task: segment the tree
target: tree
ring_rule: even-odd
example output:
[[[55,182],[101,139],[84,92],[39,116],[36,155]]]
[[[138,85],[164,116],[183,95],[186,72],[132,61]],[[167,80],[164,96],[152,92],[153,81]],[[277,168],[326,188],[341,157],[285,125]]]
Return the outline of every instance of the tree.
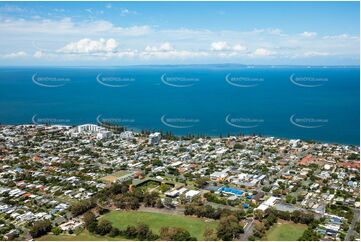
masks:
[[[147,239],[148,235],[148,234],[150,231],[149,226],[143,223],[139,223],[136,228],[137,230],[137,239],[143,241]]]
[[[197,188],[202,188],[206,185],[207,185],[208,178],[204,177],[199,177],[201,178],[197,178],[195,182]]]
[[[135,238],[137,235],[137,230],[135,226],[127,226],[126,231],[125,229],[124,233],[127,238]]]
[[[204,236],[204,240],[209,241],[213,241],[217,240],[217,236],[215,231],[213,230],[215,229],[207,228],[206,228],[203,235]]]
[[[314,230],[315,229],[311,229],[309,228],[305,230],[303,234],[298,240],[303,241],[317,241],[319,240],[319,236],[317,234]]]
[[[108,234],[111,231],[112,227],[112,226],[110,222],[104,219],[102,219],[98,224],[96,231],[97,234],[104,235]]]
[[[149,228],[149,226],[143,223],[139,223],[136,228],[137,230],[137,239],[142,241],[147,240],[155,240],[159,237],[157,235],[153,234],[153,233]]]
[[[189,232],[182,228],[168,227],[162,227],[160,230],[160,238],[161,240],[174,241],[187,241],[196,240],[196,238],[190,236]]]
[[[256,209],[254,211],[254,216],[257,220],[261,220],[264,216],[264,212],[262,210]]]
[[[51,230],[52,226],[51,227],[51,222],[48,220],[42,220],[35,222],[30,230],[30,233],[33,238],[36,238],[46,234]]]
[[[256,223],[253,228],[253,233],[255,237],[259,238],[263,237],[264,234],[266,229],[263,223]]]
[[[122,194],[126,193],[128,190],[128,185],[127,185],[124,183],[121,184],[117,183],[113,183],[109,189],[109,190],[113,195]]]
[[[91,212],[89,211],[85,213],[83,217],[83,220],[86,228],[88,228],[90,224],[91,224],[97,221],[95,215]]]
[[[234,215],[232,215],[225,217],[221,218],[221,219],[217,228],[217,237],[222,240],[231,240],[236,239],[242,232],[243,234],[243,227],[241,226],[240,225],[237,219]]]
[[[59,235],[62,231],[61,228],[57,227],[53,227],[55,228],[52,228],[51,232],[55,235]]]
[[[268,228],[272,226],[273,224],[277,222],[277,217],[272,213],[270,214],[269,215],[265,220],[265,224]]]
[[[150,193],[146,192],[144,195],[144,197],[143,201],[145,206],[148,207],[152,207],[156,206],[157,202],[159,198],[159,193],[154,191]]]
[[[111,237],[115,237],[119,235],[120,234],[120,230],[117,228],[113,227],[109,233],[110,238]]]
[[[160,198],[158,198],[156,202],[156,207],[159,208],[163,208],[164,206]]]
[[[117,196],[115,200],[115,204],[118,208],[125,209],[131,209],[135,210],[139,208],[140,204],[138,198],[130,194],[121,194]]]
[[[92,199],[87,199],[89,200],[84,200],[77,203],[71,206],[71,213],[74,215],[72,216],[77,216],[83,214],[92,208],[93,208],[97,205],[96,204]]]
[[[167,207],[172,207],[173,206],[172,199],[168,197],[165,197],[163,201],[164,206]]]

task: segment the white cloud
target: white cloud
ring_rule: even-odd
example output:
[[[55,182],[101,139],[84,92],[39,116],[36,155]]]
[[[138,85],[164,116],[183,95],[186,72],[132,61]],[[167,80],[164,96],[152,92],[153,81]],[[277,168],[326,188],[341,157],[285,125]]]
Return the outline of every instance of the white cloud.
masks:
[[[7,59],[18,58],[22,58],[27,56],[27,53],[23,51],[17,51],[19,52],[15,52],[3,55],[3,58],[9,58]]]
[[[43,51],[36,51],[33,56],[36,58],[42,58],[44,55]]]
[[[43,15],[39,16],[32,14],[26,19],[11,17],[0,17],[0,26],[2,37],[0,41],[2,48],[1,57],[7,54],[6,50],[22,50],[27,53],[32,53],[31,58],[52,58],[66,61],[71,60],[82,60],[86,58],[138,58],[141,62],[143,58],[176,59],[197,58],[208,57],[203,59],[204,62],[216,62],[221,61],[219,57],[226,58],[232,61],[243,62],[254,61],[253,57],[259,57],[256,61],[263,62],[269,56],[287,62],[287,58],[294,60],[299,59],[301,63],[305,57],[314,57],[315,61],[319,57],[330,55],[344,59],[359,58],[359,37],[348,33],[341,33],[334,35],[323,35],[308,31],[289,34],[277,28],[254,29],[250,31],[196,29],[186,28],[164,29],[157,27],[151,27],[147,25],[130,25],[122,26],[109,21],[98,19],[84,19],[80,21],[67,17],[60,19],[44,19]],[[112,9],[119,12],[122,8],[117,8],[113,4]],[[121,40],[121,47],[114,39]],[[106,2],[102,7],[106,12]],[[32,41],[38,45],[29,45]],[[111,39],[115,42],[105,43]]]
[[[304,37],[313,37],[317,36],[317,33],[315,32],[308,32],[306,31],[300,34]]]
[[[0,22],[0,28],[2,33],[21,34],[41,34],[64,35],[79,35],[79,33],[96,34],[116,34],[126,36],[139,36],[147,34],[151,32],[151,28],[146,25],[125,27],[115,26],[111,22],[103,20],[89,21],[75,22],[70,18],[67,17],[60,20],[40,19],[34,19],[30,20],[18,19],[14,20],[12,19],[8,19]]]
[[[324,39],[329,40],[359,40],[359,36],[351,36],[347,34],[341,34],[339,35],[327,35],[323,37]]]
[[[274,53],[264,48],[257,48],[254,52],[254,56],[263,57],[273,55]]]
[[[236,45],[234,45],[233,48],[234,51],[240,51],[238,52],[245,51],[247,48],[246,47],[238,44]]]
[[[233,45],[233,46],[224,41],[217,41],[219,42],[215,42],[211,43],[211,51],[215,51],[216,52],[222,57],[233,57],[239,55],[239,54],[247,49],[245,46],[239,44]]]
[[[19,13],[26,12],[28,11],[24,8],[18,7],[20,6],[12,5],[5,5],[0,7],[0,12],[5,13],[5,12],[12,13]]]
[[[304,53],[304,56],[308,57],[323,56],[328,56],[331,54],[327,52],[312,51],[308,51]]]
[[[271,29],[267,29],[267,31],[269,34],[276,35],[281,35],[282,34],[282,30],[281,30],[277,28],[269,28]]]
[[[173,47],[169,42],[164,42],[166,43],[163,43],[158,46],[147,46],[141,54],[140,52],[140,57],[147,59],[152,57],[160,59],[176,59],[178,58],[182,59],[189,58],[204,57],[208,55],[208,53],[206,52],[198,51],[178,50]]]
[[[118,46],[118,42],[114,39],[110,39],[106,40],[104,39],[100,39],[99,41],[86,38],[80,40],[79,41],[70,43],[63,47],[58,50],[57,52],[64,53],[71,53],[71,54],[75,53],[84,54],[101,53],[105,53],[114,52]]]
[[[168,42],[164,42],[166,43],[163,43],[159,46],[147,46],[145,49],[146,52],[166,52],[174,50],[174,47]]]
[[[124,8],[119,11],[121,12],[120,14],[121,16],[134,15],[138,13],[135,11],[130,10],[126,8]]]
[[[211,50],[216,51],[221,51],[230,50],[231,48],[228,44],[227,42],[223,41],[217,41],[219,42],[215,42],[211,43]]]

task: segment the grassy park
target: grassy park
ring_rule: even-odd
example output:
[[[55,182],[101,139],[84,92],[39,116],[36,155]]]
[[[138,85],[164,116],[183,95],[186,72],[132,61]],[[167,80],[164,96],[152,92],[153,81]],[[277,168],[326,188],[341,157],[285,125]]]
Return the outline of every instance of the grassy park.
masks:
[[[135,225],[141,222],[147,224],[153,232],[159,234],[160,228],[169,226],[173,227],[177,227],[186,229],[191,235],[195,237],[199,240],[203,240],[203,234],[206,228],[211,228],[216,229],[218,222],[214,221],[207,221],[206,219],[196,218],[188,216],[177,215],[156,213],[149,212],[129,211],[114,211],[109,213],[102,216],[101,219],[105,219],[111,222],[113,226],[123,230],[129,225]]]
[[[107,176],[101,178],[101,180],[107,182],[111,183],[116,181],[118,178],[127,174],[129,174],[129,172],[128,171],[120,170],[121,171],[114,172],[114,173]]]
[[[267,233],[265,237],[265,240],[272,241],[295,241],[299,239],[307,228],[307,226],[303,224],[286,223],[284,224],[275,224]]]

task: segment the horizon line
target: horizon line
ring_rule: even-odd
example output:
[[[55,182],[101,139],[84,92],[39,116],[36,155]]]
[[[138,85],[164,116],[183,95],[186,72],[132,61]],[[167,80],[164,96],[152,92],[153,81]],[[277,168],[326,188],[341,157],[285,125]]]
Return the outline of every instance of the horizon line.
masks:
[[[247,66],[260,67],[265,67],[263,66],[270,67],[356,67],[360,68],[360,64],[356,65],[355,64],[351,65],[324,65],[320,64],[316,65],[312,64],[309,65],[305,64],[253,64],[231,63],[216,63],[198,64],[192,63],[190,64],[137,64],[109,65],[0,65],[0,69],[1,68],[13,67],[11,68],[18,67],[20,68],[25,67],[127,67],[158,66],[218,66],[235,65],[249,67]]]

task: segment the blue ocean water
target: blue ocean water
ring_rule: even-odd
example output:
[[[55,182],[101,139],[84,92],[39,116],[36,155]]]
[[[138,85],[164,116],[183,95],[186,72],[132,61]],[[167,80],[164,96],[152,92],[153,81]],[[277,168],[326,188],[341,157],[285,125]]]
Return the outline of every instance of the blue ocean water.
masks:
[[[76,124],[104,122],[116,123],[137,130],[146,129],[168,131],[178,135],[189,134],[203,134],[214,136],[233,134],[256,134],[286,138],[313,140],[327,142],[359,145],[360,121],[360,67],[319,67],[263,66],[219,65],[193,65],[188,66],[141,66],[100,68],[86,67],[61,68],[57,67],[4,67],[0,68],[0,124],[44,123],[72,125]]]

